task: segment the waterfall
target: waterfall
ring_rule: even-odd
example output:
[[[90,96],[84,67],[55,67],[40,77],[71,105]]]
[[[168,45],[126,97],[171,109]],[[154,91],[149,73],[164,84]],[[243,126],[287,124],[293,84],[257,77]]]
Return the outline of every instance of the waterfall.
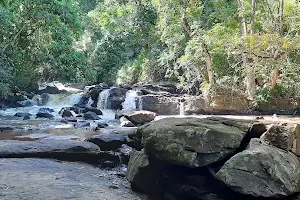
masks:
[[[178,113],[182,116],[186,115],[185,114],[184,102],[179,102],[180,106],[180,113]]]
[[[109,89],[105,89],[107,90],[103,90],[100,94],[99,92],[97,107],[97,108],[102,109],[108,109],[110,105],[109,104],[108,98],[109,98],[110,91]]]
[[[143,110],[143,103],[141,95],[140,97],[139,95],[138,100],[137,105],[138,103],[137,109],[139,110]]]
[[[49,95],[49,102],[45,105],[49,107],[66,106],[73,106],[75,104],[79,103],[83,94],[84,93],[76,93],[72,94],[55,94]]]
[[[91,97],[90,97],[87,104],[87,107],[92,107],[93,102],[94,102]]]
[[[139,108],[139,105],[137,107],[137,103],[138,105],[139,103],[139,99],[140,99],[137,91],[133,90],[128,90],[130,91],[127,91],[125,100],[122,104],[123,108],[123,110],[130,111],[138,110],[136,109]]]

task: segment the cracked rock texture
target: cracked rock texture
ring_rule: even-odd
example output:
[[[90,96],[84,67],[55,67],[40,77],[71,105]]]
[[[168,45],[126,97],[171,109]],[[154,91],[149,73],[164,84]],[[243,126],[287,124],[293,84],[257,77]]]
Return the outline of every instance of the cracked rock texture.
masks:
[[[300,164],[299,159],[295,155],[291,153],[272,146],[261,144],[259,139],[252,139],[247,149],[242,152],[237,154],[227,161],[224,166],[220,169],[216,175],[217,177],[232,189],[237,192],[258,197],[269,197],[276,198],[288,196],[298,192],[300,192]]]
[[[142,142],[145,148],[146,152],[160,160],[169,163],[192,168],[206,166],[231,156],[240,145],[243,139],[246,135],[249,129],[249,123],[235,121],[222,118],[201,119],[197,118],[165,118],[145,126],[138,130],[137,135],[142,134]]]

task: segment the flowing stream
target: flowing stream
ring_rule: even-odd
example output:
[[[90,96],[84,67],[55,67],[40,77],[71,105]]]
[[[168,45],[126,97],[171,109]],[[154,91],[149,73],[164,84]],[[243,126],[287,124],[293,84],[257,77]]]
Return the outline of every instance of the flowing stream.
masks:
[[[21,140],[34,140],[43,138],[52,139],[83,140],[91,136],[100,133],[93,130],[97,125],[98,122],[106,123],[112,126],[116,124],[114,111],[106,109],[108,103],[107,101],[108,91],[105,91],[100,94],[101,98],[99,105],[103,113],[100,120],[93,121],[89,121],[91,125],[85,128],[75,128],[73,124],[66,124],[61,122],[62,117],[58,112],[64,107],[70,107],[78,103],[81,99],[84,92],[79,90],[74,89],[61,86],[62,89],[70,92],[57,94],[50,94],[46,104],[42,106],[38,106],[39,95],[35,96],[31,101],[33,105],[28,107],[9,108],[5,110],[0,110],[0,130],[5,129],[6,130],[0,133],[0,140],[14,139]],[[50,113],[54,116],[54,119],[50,119],[36,118],[36,115],[41,108],[49,108],[55,111]],[[31,113],[30,120],[25,120],[14,116],[17,113]],[[87,107],[91,107],[92,101],[90,100],[87,105]]]

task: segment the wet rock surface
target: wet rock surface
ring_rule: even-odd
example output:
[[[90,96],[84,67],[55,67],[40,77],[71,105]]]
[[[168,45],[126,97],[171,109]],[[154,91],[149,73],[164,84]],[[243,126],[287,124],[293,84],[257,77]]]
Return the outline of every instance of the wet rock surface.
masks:
[[[131,191],[127,182],[124,178],[118,177],[119,171],[108,171],[97,168],[90,165],[77,163],[58,162],[54,160],[38,159],[27,158],[25,159],[0,159],[0,164],[1,168],[0,175],[0,199],[5,200],[19,200],[24,199],[28,200],[53,199],[74,199],[95,200],[99,199],[104,200],[140,200],[144,199]],[[113,189],[112,190],[111,185],[118,186]]]

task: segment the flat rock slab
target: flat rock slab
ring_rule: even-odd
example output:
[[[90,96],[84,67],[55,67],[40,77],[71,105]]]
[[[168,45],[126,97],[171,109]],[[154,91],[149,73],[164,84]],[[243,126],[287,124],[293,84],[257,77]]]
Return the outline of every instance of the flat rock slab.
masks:
[[[117,172],[101,170],[90,165],[86,164],[59,162],[52,160],[27,158],[21,159],[10,158],[8,159],[0,159],[0,164],[1,168],[0,175],[0,200],[38,200],[42,199],[53,200],[73,199],[96,200],[141,200],[143,199],[131,191],[127,182],[124,178],[120,178],[116,176]]]
[[[83,142],[67,140],[57,140],[43,139],[36,141],[22,141],[6,140],[0,141],[0,157],[4,158],[7,157],[39,157],[60,158],[64,158],[68,160],[84,160],[89,158],[92,159],[92,156],[96,156],[101,152],[98,146],[92,143],[88,142]]]

